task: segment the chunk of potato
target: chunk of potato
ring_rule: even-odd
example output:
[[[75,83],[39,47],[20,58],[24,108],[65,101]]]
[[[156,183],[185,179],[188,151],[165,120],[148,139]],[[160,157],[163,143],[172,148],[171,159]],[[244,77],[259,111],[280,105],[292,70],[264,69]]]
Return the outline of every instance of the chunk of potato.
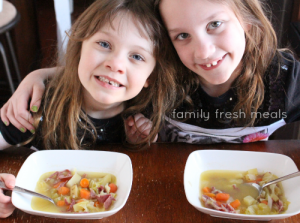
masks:
[[[251,196],[249,195],[243,198],[244,203],[248,206],[252,205],[257,202],[256,201],[252,196]]]
[[[66,186],[70,188],[74,185],[79,183],[81,179],[81,176],[79,174],[75,173],[71,179],[70,179],[66,185]]]
[[[70,192],[70,197],[76,199],[78,198],[79,191],[77,185],[76,184],[72,186]]]
[[[257,168],[253,168],[255,169],[251,169],[247,171],[248,174],[252,174],[256,176],[258,175],[258,173]]]

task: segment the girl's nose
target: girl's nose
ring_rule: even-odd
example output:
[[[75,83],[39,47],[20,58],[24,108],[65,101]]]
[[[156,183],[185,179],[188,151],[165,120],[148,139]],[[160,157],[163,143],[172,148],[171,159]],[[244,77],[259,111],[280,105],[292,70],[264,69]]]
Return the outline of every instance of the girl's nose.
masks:
[[[209,37],[205,38],[199,38],[199,36],[195,42],[194,49],[194,57],[197,59],[205,60],[211,58],[215,51],[215,45],[214,45],[212,40]]]
[[[125,72],[125,61],[120,58],[116,56],[112,55],[112,56],[106,59],[104,64],[106,68],[111,70],[113,72],[117,72],[121,74],[124,74]]]

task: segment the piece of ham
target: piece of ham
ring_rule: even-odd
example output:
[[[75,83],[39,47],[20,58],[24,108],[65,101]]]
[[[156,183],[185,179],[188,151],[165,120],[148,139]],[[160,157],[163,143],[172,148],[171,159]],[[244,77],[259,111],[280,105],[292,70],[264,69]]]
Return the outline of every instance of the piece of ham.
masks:
[[[52,182],[52,185],[56,184],[61,181],[65,181],[69,180],[72,176],[71,171],[66,169],[67,170],[61,171],[57,171],[51,175],[47,178],[46,177],[45,182],[47,182],[51,180],[51,179],[55,180]],[[58,189],[66,184],[61,184],[63,185],[58,185],[60,186],[56,189]]]
[[[64,200],[66,205],[70,205],[71,203],[68,202],[66,198]]]
[[[98,192],[100,195],[101,191],[106,192],[104,186],[100,185],[102,186],[98,187]]]
[[[72,174],[70,170],[66,169],[66,170],[59,172],[57,178],[61,180],[64,179],[71,178],[72,176]]]
[[[45,182],[47,182],[51,179],[56,179],[59,172],[57,171],[51,175],[47,178],[46,177]]]
[[[115,200],[115,198],[110,194],[107,194],[103,195],[97,195],[97,199],[99,202],[100,203],[104,204],[105,211],[106,210],[108,210],[111,205],[113,200]]]
[[[104,203],[104,207],[106,211],[107,210],[109,209],[111,205],[113,200],[116,200],[110,195],[106,200]]]
[[[76,202],[74,198],[72,198],[71,201],[69,208],[68,207],[67,212],[73,211],[73,204],[74,206]]]
[[[222,211],[230,213],[236,213],[235,209],[229,204],[227,203],[223,203],[220,205],[218,205],[218,204],[215,200],[210,197],[206,195],[202,195],[202,200],[204,201],[205,205],[205,207],[213,209],[220,211]]]
[[[64,180],[66,181],[61,182],[61,184],[58,184],[60,185],[56,188],[57,190],[61,187],[64,187],[68,181],[69,180]]]
[[[212,190],[211,193],[215,194],[220,193],[224,193],[222,191],[217,189],[214,187],[212,187],[211,190]]]
[[[102,195],[97,195],[96,199],[100,202],[99,203],[103,204],[106,200],[107,198],[108,200],[108,197],[112,195],[109,194],[106,194]]]
[[[90,190],[90,196],[92,199],[97,198],[97,196],[95,192],[91,187]]]
[[[234,184],[232,185],[234,189],[239,191],[239,188],[235,185],[237,184]]]
[[[278,212],[281,213],[279,212],[283,211],[284,207],[283,208],[283,203],[279,198],[278,203]]]

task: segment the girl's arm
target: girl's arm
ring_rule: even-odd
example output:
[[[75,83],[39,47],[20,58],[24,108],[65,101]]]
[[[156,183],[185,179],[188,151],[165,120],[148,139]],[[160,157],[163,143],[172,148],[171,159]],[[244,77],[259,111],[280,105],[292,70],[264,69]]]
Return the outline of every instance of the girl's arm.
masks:
[[[52,68],[42,69],[34,71],[27,75],[24,79],[20,84],[15,92],[12,96],[7,102],[1,109],[1,118],[3,122],[7,125],[12,124],[16,127],[25,131],[27,129],[33,132],[34,128],[32,124],[33,122],[32,116],[28,110],[28,102],[31,97],[30,110],[33,112],[37,112],[41,102],[41,99],[45,89],[44,81],[49,78],[53,77],[56,72],[56,67]]]
[[[15,208],[12,203],[11,198],[11,197],[4,195],[3,191],[0,187],[0,218],[5,218],[11,215],[13,212]],[[6,186],[7,187],[12,189],[15,185],[15,176],[10,174],[0,173],[0,181],[4,182]]]
[[[125,121],[126,137],[127,142],[134,144],[138,143],[138,142],[147,137],[147,135],[149,135],[152,125],[152,122],[143,115],[139,113],[140,114],[137,114],[133,117],[131,116]],[[157,134],[155,138],[152,142],[156,142],[158,137]],[[134,121],[134,119],[136,124],[135,126]]]

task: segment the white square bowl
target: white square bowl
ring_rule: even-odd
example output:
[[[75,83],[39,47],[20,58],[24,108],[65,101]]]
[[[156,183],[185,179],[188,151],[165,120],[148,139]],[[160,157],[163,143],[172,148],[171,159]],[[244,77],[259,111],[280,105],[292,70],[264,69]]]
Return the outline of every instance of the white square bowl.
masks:
[[[259,172],[271,172],[279,177],[298,171],[297,167],[291,158],[287,156],[279,154],[262,152],[233,151],[213,150],[199,150],[190,154],[187,160],[184,172],[184,186],[186,197],[190,204],[200,211],[208,214],[212,216],[235,219],[268,221],[274,219],[283,219],[300,213],[300,199],[299,201],[300,193],[300,177],[293,178],[282,182],[282,185],[284,189],[285,195],[290,204],[287,210],[284,214],[270,215],[251,215],[227,213],[203,207],[200,201],[200,177],[201,173],[207,170],[231,170],[246,171],[250,169],[257,168]]]
[[[110,173],[116,176],[118,188],[116,200],[111,210],[103,212],[80,214],[54,213],[33,210],[31,207],[31,202],[32,196],[25,194],[14,192],[12,194],[12,202],[16,208],[18,208],[27,213],[37,215],[54,218],[79,219],[100,219],[114,214],[120,210],[125,205],[131,190],[133,175],[132,164],[130,158],[125,154],[114,152],[97,151],[75,150],[47,150],[45,151],[39,151],[32,154],[28,157],[22,166],[16,178],[16,185],[30,190],[34,191],[37,183],[42,174],[52,171],[61,171],[65,169],[71,169],[75,168],[79,171],[88,172],[97,172]]]

